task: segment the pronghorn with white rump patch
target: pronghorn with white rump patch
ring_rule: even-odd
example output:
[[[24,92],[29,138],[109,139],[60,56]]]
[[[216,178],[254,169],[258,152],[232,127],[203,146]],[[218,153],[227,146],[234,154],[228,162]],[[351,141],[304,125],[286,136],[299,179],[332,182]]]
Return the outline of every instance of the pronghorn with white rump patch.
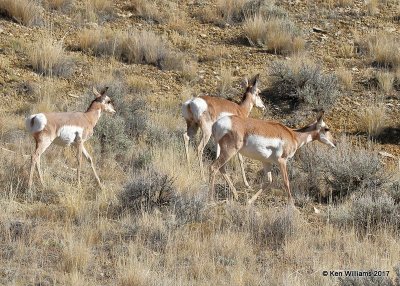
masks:
[[[36,146],[35,150],[32,155],[32,160],[28,187],[32,188],[34,169],[36,164],[40,180],[43,186],[43,177],[40,166],[40,159],[41,155],[53,142],[58,145],[65,146],[73,145],[77,147],[78,151],[78,165],[77,174],[78,184],[80,187],[80,177],[82,153],[90,163],[98,184],[101,188],[100,180],[96,172],[92,158],[84,146],[84,142],[90,138],[93,133],[93,129],[97,123],[103,111],[114,114],[115,110],[110,98],[105,93],[109,87],[105,87],[100,93],[93,87],[93,91],[95,98],[91,103],[86,112],[68,112],[40,113],[29,116],[26,120],[26,128],[31,133],[35,140]]]
[[[287,160],[293,156],[298,148],[312,141],[317,140],[329,146],[334,147],[333,139],[327,126],[323,120],[323,112],[321,112],[315,122],[300,129],[291,129],[277,122],[234,116],[228,116],[220,119],[212,126],[212,133],[215,140],[219,145],[221,149],[220,155],[213,163],[210,168],[210,187],[211,197],[214,196],[215,177],[217,172],[220,171],[227,182],[234,195],[236,200],[238,197],[237,192],[233,184],[225,170],[225,165],[235,154],[239,153],[245,156],[262,162],[264,170],[268,175],[269,182],[272,181],[271,171],[273,162],[278,164],[283,177],[284,184],[288,194],[289,200],[292,200],[287,171]],[[249,200],[250,205],[257,198],[262,191],[262,189]]]
[[[182,104],[182,116],[184,117],[187,124],[187,130],[184,134],[185,150],[188,163],[189,165],[189,140],[192,140],[199,128],[202,130],[202,138],[198,146],[197,151],[201,173],[204,179],[203,161],[202,161],[203,151],[211,136],[213,123],[224,116],[235,115],[242,117],[248,117],[254,105],[265,111],[265,107],[259,94],[260,90],[258,89],[259,79],[259,74],[258,74],[249,81],[245,79],[243,84],[245,89],[242,102],[238,104],[223,98],[207,96],[202,96],[191,99]],[[239,158],[243,179],[246,186],[249,186],[245,176],[242,158],[239,153]],[[219,148],[217,145],[217,158],[219,154]]]

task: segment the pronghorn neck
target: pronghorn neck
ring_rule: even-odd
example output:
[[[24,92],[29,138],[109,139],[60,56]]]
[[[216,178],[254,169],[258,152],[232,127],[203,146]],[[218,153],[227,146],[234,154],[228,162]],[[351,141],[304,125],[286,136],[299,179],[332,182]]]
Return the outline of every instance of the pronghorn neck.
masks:
[[[95,101],[93,101],[85,113],[86,116],[92,125],[95,126],[100,118],[102,109],[99,103]]]
[[[242,110],[243,114],[245,114],[247,118],[248,117],[254,104],[251,98],[251,94],[250,92],[246,92],[243,100],[239,105]]]
[[[297,148],[299,148],[306,144],[311,142],[317,139],[318,132],[315,130],[311,130],[307,131],[303,129],[298,129],[300,130],[293,130],[295,135],[295,136],[298,146]]]

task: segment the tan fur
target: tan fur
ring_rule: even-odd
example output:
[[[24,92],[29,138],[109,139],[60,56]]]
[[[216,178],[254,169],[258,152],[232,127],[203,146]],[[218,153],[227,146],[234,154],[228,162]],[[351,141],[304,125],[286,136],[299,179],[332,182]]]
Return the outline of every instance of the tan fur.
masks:
[[[246,79],[246,89],[244,93],[242,102],[238,104],[223,98],[207,96],[199,96],[207,103],[207,109],[201,116],[200,120],[197,120],[192,116],[185,118],[187,125],[187,132],[183,135],[185,144],[185,148],[188,165],[190,164],[189,159],[189,141],[196,133],[199,127],[202,131],[202,138],[197,148],[197,153],[199,161],[201,173],[204,179],[204,173],[202,159],[203,151],[211,136],[211,129],[214,122],[219,118],[222,113],[228,113],[242,117],[246,117],[249,116],[251,110],[256,101],[259,91],[257,87],[259,78],[258,74],[250,81],[250,85]],[[243,179],[246,186],[249,186],[244,173],[243,161],[240,157],[240,161]],[[188,105],[187,111],[190,116],[191,111]]]
[[[215,178],[217,171],[221,171],[233,192],[236,199],[237,197],[237,192],[231,181],[225,171],[225,165],[232,157],[243,149],[250,135],[256,135],[265,140],[279,140],[281,148],[277,148],[283,152],[268,153],[275,148],[270,147],[263,149],[264,154],[256,150],[253,154],[257,154],[258,158],[263,161],[264,169],[267,173],[271,171],[271,163],[277,163],[280,168],[288,195],[290,200],[292,199],[286,167],[287,160],[292,157],[298,148],[311,141],[318,140],[325,144],[334,145],[333,140],[326,125],[322,124],[322,115],[320,115],[316,122],[312,123],[301,129],[295,130],[287,127],[281,123],[250,118],[245,118],[237,116],[231,116],[231,125],[230,130],[224,130],[227,132],[221,132],[218,128],[224,129],[223,124],[219,125],[220,120],[216,122],[213,128],[213,135],[221,134],[221,138],[216,138],[221,149],[221,156],[215,160],[211,166],[210,171],[211,196],[213,196],[214,190]],[[259,191],[248,203],[252,203],[260,193]],[[268,174],[269,179],[271,181],[270,175]]]
[[[43,129],[37,132],[31,133],[35,140],[36,146],[34,153],[32,155],[32,159],[29,183],[29,189],[31,188],[33,181],[33,175],[35,166],[36,166],[39,174],[40,180],[43,186],[43,179],[40,166],[40,158],[42,153],[50,146],[53,141],[59,137],[59,132],[63,127],[72,126],[82,128],[82,135],[77,134],[76,132],[74,141],[70,143],[78,148],[78,166],[77,173],[78,183],[80,186],[80,175],[82,152],[86,159],[90,162],[93,172],[100,187],[101,185],[99,178],[95,170],[93,162],[91,157],[84,146],[84,142],[92,136],[93,130],[99,119],[102,111],[105,111],[115,113],[114,108],[108,97],[104,95],[107,89],[106,87],[100,94],[95,88],[93,91],[96,97],[90,105],[86,112],[71,112],[49,113],[43,113],[47,120],[47,121]],[[36,115],[30,119],[30,125],[33,126]]]

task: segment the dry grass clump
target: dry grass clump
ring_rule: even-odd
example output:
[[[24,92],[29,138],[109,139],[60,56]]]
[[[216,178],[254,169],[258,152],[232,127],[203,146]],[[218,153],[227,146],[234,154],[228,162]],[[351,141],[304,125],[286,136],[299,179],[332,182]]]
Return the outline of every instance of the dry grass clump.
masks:
[[[143,0],[130,0],[126,6],[126,9],[133,12],[135,16],[139,17],[147,21],[159,23],[163,23],[167,22],[170,16],[169,10],[164,7],[160,7],[165,5],[167,1],[161,0],[153,0],[149,1]]]
[[[374,16],[372,15],[376,15],[379,11],[379,1],[377,0],[369,0],[365,2],[365,3],[367,10],[368,14]]]
[[[399,42],[398,38],[390,34],[385,33],[381,32],[376,32],[369,36],[366,44],[369,54],[371,57],[374,65],[387,68],[397,68],[400,64],[400,54],[398,50]]]
[[[228,56],[228,49],[224,46],[222,46],[218,45],[211,48],[207,48],[203,50],[201,54],[199,56],[199,62],[209,62],[218,60],[223,59]]]
[[[107,29],[88,30],[88,29],[78,33],[77,38],[78,48],[84,51],[92,52],[95,55],[111,55],[120,60],[130,63],[149,64],[154,65],[162,69],[171,70],[182,70],[185,64],[185,58],[182,54],[171,49],[166,40],[152,32],[132,30],[130,31],[114,31]]]
[[[72,57],[67,55],[65,52],[62,41],[58,41],[50,37],[43,37],[38,41],[28,48],[28,57],[34,71],[40,74],[48,76],[67,76],[73,73],[75,67],[75,63]]]
[[[387,121],[387,117],[385,105],[376,103],[376,104],[371,105],[361,109],[359,113],[359,125],[358,129],[363,132],[366,132],[369,136],[374,137],[379,136],[382,132],[386,125]]]
[[[218,0],[215,7],[205,9],[200,16],[201,19],[206,22],[210,22],[214,23],[218,25],[224,25],[231,24],[240,23],[244,21],[246,17],[251,17],[263,10],[267,7],[269,8],[274,5],[267,1],[261,0]]]
[[[385,93],[385,94],[389,95],[393,89],[395,80],[395,76],[394,74],[390,72],[378,71],[375,76],[378,82],[379,89]]]
[[[344,58],[351,58],[354,56],[355,52],[355,48],[354,43],[341,43],[340,42],[338,51],[340,56]]]
[[[351,90],[353,86],[353,77],[351,71],[343,67],[340,67],[335,73],[342,86],[347,90]]]
[[[49,9],[54,10],[65,11],[71,9],[73,5],[73,0],[45,0],[43,5]]]
[[[300,57],[285,61],[277,61],[273,62],[270,68],[270,73],[273,77],[272,88],[275,94],[285,97],[289,96],[290,97],[302,104],[312,108],[321,108],[328,110],[333,107],[333,106],[340,94],[337,76],[333,74],[325,74],[321,69],[321,68],[309,60]]]
[[[299,33],[290,19],[286,18],[277,18],[273,17],[269,18],[264,18],[260,13],[250,18],[247,18],[243,25],[245,34],[248,40],[251,45],[264,47],[268,50],[276,54],[287,54],[300,51],[304,49],[305,43],[303,39],[299,35]]]
[[[112,19],[114,16],[114,6],[113,1],[109,0],[86,0],[82,1],[77,1],[75,2],[77,9],[76,8],[75,19],[83,24],[86,23],[97,23],[106,21]]]
[[[223,97],[226,97],[232,93],[233,89],[232,84],[233,86],[233,81],[234,79],[232,75],[232,71],[230,68],[222,67],[220,73],[220,80],[218,85],[217,88],[219,95]]]
[[[26,26],[40,25],[43,21],[43,16],[42,9],[35,1],[25,0],[0,0],[0,15],[4,15],[16,21],[17,22]]]

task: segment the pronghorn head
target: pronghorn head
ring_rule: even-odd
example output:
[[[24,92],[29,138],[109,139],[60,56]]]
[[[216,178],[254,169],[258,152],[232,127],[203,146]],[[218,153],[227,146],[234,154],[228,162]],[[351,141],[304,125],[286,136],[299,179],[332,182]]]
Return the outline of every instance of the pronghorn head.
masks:
[[[334,143],[334,139],[329,130],[331,130],[329,128],[323,120],[324,111],[321,111],[318,116],[317,121],[315,124],[315,126],[317,133],[318,134],[316,139],[321,142],[327,145],[332,147],[336,147],[336,145]]]
[[[116,112],[112,102],[110,98],[105,94],[108,89],[108,87],[106,87],[102,90],[99,93],[95,87],[93,87],[93,94],[95,95],[95,99],[94,102],[98,102],[100,104],[101,108],[101,110],[109,113],[113,114]]]
[[[251,96],[252,101],[255,106],[263,110],[263,112],[266,108],[259,94],[260,94],[260,89],[258,88],[259,82],[259,78],[260,74],[258,74],[248,81],[247,78],[244,79],[243,86],[246,89],[244,97],[249,96]]]

